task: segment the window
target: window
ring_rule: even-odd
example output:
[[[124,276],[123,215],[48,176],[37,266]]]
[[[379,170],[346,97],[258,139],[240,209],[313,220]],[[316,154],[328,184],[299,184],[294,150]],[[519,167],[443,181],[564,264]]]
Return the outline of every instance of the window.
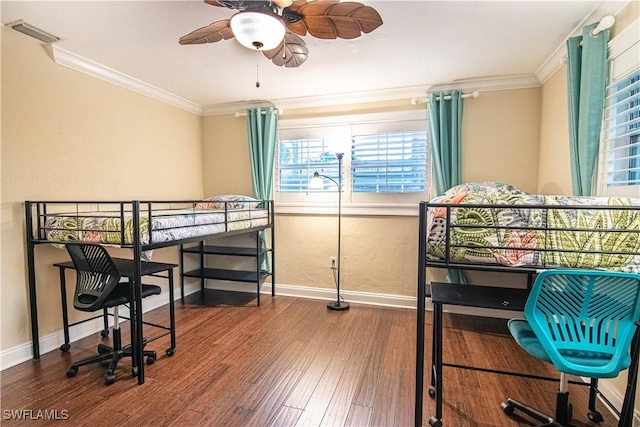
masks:
[[[640,58],[637,54],[640,44],[637,34],[640,32],[640,21],[636,20],[609,42],[609,85],[608,83],[600,155],[598,186],[599,194],[607,196],[621,196],[640,197]]]
[[[278,158],[278,177],[277,181],[279,185],[278,191],[286,193],[307,193],[309,181],[313,176],[314,171],[323,169],[323,173],[336,179],[338,175],[338,162],[336,156],[330,152],[325,140],[321,138],[299,138],[297,139],[285,139],[279,141]]]
[[[608,106],[607,110],[608,126],[606,133],[606,183],[608,187],[625,186],[640,186],[640,68],[634,71],[629,75],[614,81],[608,92],[607,102]]]
[[[417,202],[427,198],[428,184],[428,164],[426,110],[371,115],[330,117],[306,120],[281,120],[279,124],[279,142],[276,156],[275,187],[276,201],[280,211],[303,212],[318,212],[317,207],[335,205],[338,186],[326,178],[322,189],[309,189],[309,182],[315,171],[338,182],[339,176],[337,153],[343,153],[342,166],[342,204],[349,211],[366,214],[381,214],[380,209],[397,212],[410,207],[417,212]]]
[[[352,192],[357,193],[404,193],[413,192],[424,193],[426,189],[426,131],[402,132],[356,135],[352,136],[351,157],[351,172]]]

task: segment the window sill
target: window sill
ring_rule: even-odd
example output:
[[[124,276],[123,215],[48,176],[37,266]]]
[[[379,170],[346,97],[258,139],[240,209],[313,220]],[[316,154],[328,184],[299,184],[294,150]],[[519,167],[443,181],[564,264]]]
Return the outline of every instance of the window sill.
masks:
[[[419,210],[419,203],[414,203],[393,204],[373,203],[343,203],[341,211],[342,215],[374,216],[418,216]],[[338,205],[335,203],[312,203],[290,202],[275,202],[275,214],[322,215],[333,215],[337,214]]]

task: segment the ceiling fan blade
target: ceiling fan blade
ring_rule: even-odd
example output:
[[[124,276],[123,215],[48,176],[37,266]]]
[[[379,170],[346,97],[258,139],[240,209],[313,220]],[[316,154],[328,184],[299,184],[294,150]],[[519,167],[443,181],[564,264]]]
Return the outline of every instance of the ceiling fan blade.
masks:
[[[297,67],[303,64],[307,60],[308,54],[308,49],[304,41],[298,36],[290,32],[287,32],[283,41],[279,46],[271,50],[263,51],[263,54],[272,61],[275,65],[284,66],[288,68]]]
[[[218,42],[216,41],[225,40],[235,37],[229,25],[230,19],[217,21],[207,26],[198,29],[180,38],[179,44],[183,45],[188,44],[200,44]]]
[[[209,0],[204,0],[206,4],[214,6],[225,7],[232,9],[245,10],[259,8],[270,4],[270,0]],[[278,3],[290,3],[294,0],[271,0],[271,1],[280,7],[287,7],[285,6],[279,6]]]
[[[221,3],[216,0],[204,0],[205,3],[213,6],[224,7],[229,7],[224,4]]]
[[[285,8],[290,6],[293,4],[293,0],[272,0],[275,5],[281,8]]]
[[[379,27],[383,22],[378,12],[373,8],[357,2],[339,2],[335,0],[305,2],[295,10],[304,16],[303,20],[287,26],[290,30],[298,34],[304,35],[308,32],[312,36],[323,39],[352,39],[358,37],[363,33],[368,33]],[[296,6],[298,2],[293,4]]]

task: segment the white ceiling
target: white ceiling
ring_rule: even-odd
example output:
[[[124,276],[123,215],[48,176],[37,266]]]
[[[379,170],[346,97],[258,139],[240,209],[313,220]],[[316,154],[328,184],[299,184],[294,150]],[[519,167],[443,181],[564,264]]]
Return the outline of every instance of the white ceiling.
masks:
[[[542,70],[557,67],[565,40],[584,24],[598,21],[604,14],[618,12],[628,1],[386,1],[360,0],[378,11],[385,23],[373,32],[352,40],[320,40],[309,36],[303,37],[309,49],[309,59],[298,68],[277,67],[264,57],[239,45],[234,39],[203,45],[178,45],[178,39],[193,30],[233,15],[237,11],[208,5],[201,1],[4,1],[0,4],[2,24],[21,19],[62,39],[53,46],[58,53],[82,60],[164,92],[167,97],[177,97],[202,108],[243,103],[256,100],[287,101],[319,100],[339,96],[344,100],[366,93],[405,92],[421,96],[433,85],[466,82],[515,78],[533,79],[540,82]],[[259,67],[260,88],[256,88],[256,63]]]

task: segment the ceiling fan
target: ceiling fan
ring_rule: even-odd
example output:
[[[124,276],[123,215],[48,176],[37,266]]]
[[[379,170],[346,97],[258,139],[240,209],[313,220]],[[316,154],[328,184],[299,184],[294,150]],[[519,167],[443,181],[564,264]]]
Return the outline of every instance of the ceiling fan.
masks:
[[[181,37],[179,41],[180,45],[211,43],[235,37],[245,47],[260,51],[276,65],[288,67],[298,67],[306,61],[308,54],[308,49],[301,36],[309,35],[322,39],[354,39],[379,27],[383,23],[379,13],[373,8],[357,2],[332,0],[204,0],[209,5],[240,10],[229,19],[217,21]]]

